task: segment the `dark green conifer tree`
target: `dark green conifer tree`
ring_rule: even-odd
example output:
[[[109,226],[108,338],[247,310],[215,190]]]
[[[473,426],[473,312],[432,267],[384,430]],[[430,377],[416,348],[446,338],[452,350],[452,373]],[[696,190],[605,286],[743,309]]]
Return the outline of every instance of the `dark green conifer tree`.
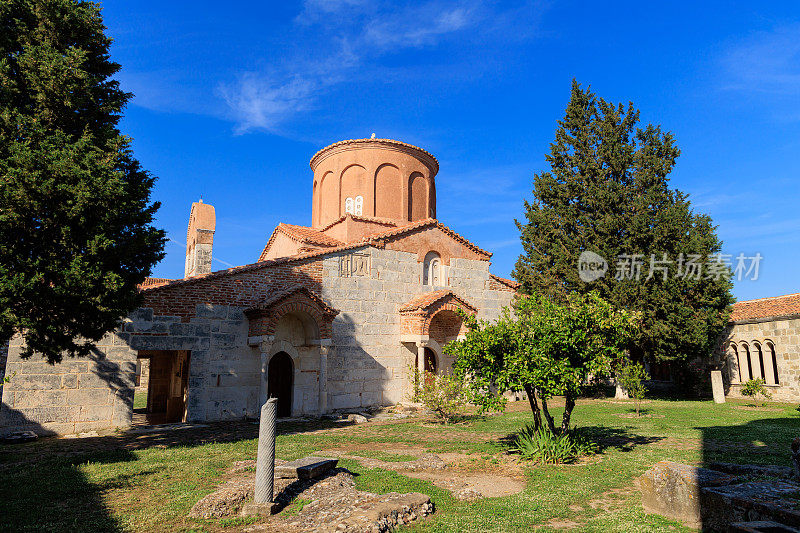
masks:
[[[117,128],[123,109],[130,97],[112,77],[121,67],[109,59],[110,40],[106,34],[98,4],[74,0],[0,0],[0,343],[18,332],[25,336],[27,357],[36,351],[55,363],[63,356],[87,355],[95,343],[139,303],[136,286],[149,274],[152,266],[163,257],[164,232],[151,226],[159,204],[149,202],[154,179],[133,156],[129,141]]]
[[[611,104],[574,82],[564,118],[558,122],[555,139],[546,158],[551,170],[534,175],[533,202],[525,202],[526,222],[517,221],[524,250],[513,273],[526,293],[538,292],[561,299],[571,292],[586,293],[594,290],[617,307],[642,311],[644,326],[630,348],[635,359],[671,360],[711,354],[715,340],[727,322],[732,301],[730,270],[724,267],[723,275],[715,275],[707,261],[715,262],[722,246],[710,217],[693,212],[687,195],[669,187],[669,176],[680,153],[671,134],[662,132],[659,126],[638,127],[639,113],[630,102],[627,106]],[[579,275],[578,262],[583,251],[595,252],[608,262],[608,272],[598,280],[586,283]],[[641,260],[641,279],[616,279],[619,270],[631,275]],[[656,263],[655,275],[650,279],[651,254],[665,263]],[[700,265],[700,276],[694,275],[692,263]]]

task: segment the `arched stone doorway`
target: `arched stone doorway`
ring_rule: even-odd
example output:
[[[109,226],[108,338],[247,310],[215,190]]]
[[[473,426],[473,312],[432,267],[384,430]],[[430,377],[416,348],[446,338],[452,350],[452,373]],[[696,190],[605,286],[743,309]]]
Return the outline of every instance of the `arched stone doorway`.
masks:
[[[285,352],[279,352],[270,359],[268,370],[268,397],[274,397],[278,399],[277,412],[277,417],[287,417],[291,416],[293,389],[293,363],[291,357]]]

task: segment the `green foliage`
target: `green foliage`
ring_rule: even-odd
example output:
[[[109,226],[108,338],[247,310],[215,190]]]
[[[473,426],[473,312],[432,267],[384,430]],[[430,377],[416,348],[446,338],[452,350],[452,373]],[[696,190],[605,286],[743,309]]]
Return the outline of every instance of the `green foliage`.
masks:
[[[524,458],[540,464],[552,464],[571,463],[580,457],[597,452],[596,445],[584,437],[568,431],[553,432],[545,427],[536,428],[529,424],[524,427],[515,437],[511,451],[518,453]]]
[[[139,304],[136,286],[149,275],[151,267],[162,258],[165,233],[151,225],[159,203],[151,203],[149,197],[155,178],[142,168],[131,152],[130,141],[117,128],[121,113],[131,95],[121,90],[113,77],[121,67],[109,59],[110,38],[105,35],[99,5],[91,2],[66,0],[11,0],[0,3],[0,208],[0,342],[20,332],[27,343],[23,358],[40,351],[50,362],[60,361],[63,351],[71,356],[88,354],[97,340],[117,326],[119,319]]]
[[[465,315],[468,331],[464,340],[447,343],[445,352],[456,357],[454,369],[459,376],[469,376],[468,382],[473,394],[471,400],[483,409],[502,409],[506,403],[501,393],[510,390],[523,390],[528,394],[537,430],[543,415],[551,432],[555,432],[555,425],[546,403],[555,395],[565,395],[566,404],[561,426],[563,431],[569,430],[571,414],[577,399],[590,376],[609,375],[616,362],[625,356],[625,349],[638,326],[639,315],[614,308],[594,293],[586,295],[570,294],[563,303],[542,295],[522,296],[515,301],[513,313],[506,308],[497,323],[480,322]]]
[[[415,397],[441,421],[447,423],[451,422],[459,417],[469,399],[469,390],[464,378],[452,373],[438,375],[428,372],[423,372],[421,379],[415,380],[419,387]]]
[[[764,379],[760,378],[753,378],[744,383],[741,389],[742,395],[749,396],[754,401],[756,401],[756,397],[760,395],[765,399],[771,399],[771,393],[766,389]]]
[[[564,116],[559,122],[550,152],[546,156],[550,169],[534,176],[532,203],[525,201],[525,222],[517,221],[524,250],[516,265],[513,276],[522,283],[522,292],[546,294],[563,300],[567,294],[595,291],[617,308],[642,311],[642,326],[629,347],[635,360],[652,357],[658,360],[683,359],[711,354],[715,340],[727,323],[732,296],[730,277],[679,277],[679,258],[697,254],[701,264],[722,249],[710,217],[693,212],[686,193],[670,188],[668,177],[680,153],[671,134],[662,132],[659,126],[638,127],[640,113],[629,103],[627,107],[607,102],[573,82],[571,97]],[[581,281],[577,267],[580,254],[588,249],[608,260],[610,272],[592,283]],[[644,263],[642,279],[614,279],[617,259],[622,254],[641,254]],[[674,263],[666,265],[667,273],[659,272],[651,279],[647,279],[651,253],[660,261],[665,253]]]
[[[646,390],[643,381],[649,379],[649,377],[644,367],[641,363],[626,360],[616,369],[616,379],[619,384],[635,402],[636,413],[639,417],[640,409],[640,405],[645,396]]]

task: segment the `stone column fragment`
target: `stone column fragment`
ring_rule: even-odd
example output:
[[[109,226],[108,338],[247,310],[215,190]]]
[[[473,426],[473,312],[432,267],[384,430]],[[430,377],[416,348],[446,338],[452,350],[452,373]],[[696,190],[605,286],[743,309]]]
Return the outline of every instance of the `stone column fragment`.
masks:
[[[273,501],[274,478],[276,424],[277,398],[271,398],[262,406],[260,419],[255,488],[255,495],[254,499],[256,504],[265,504]]]

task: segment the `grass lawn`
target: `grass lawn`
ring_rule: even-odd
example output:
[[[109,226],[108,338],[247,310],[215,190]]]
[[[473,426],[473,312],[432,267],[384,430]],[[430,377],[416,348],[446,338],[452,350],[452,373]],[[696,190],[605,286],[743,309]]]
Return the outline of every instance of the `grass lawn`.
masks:
[[[601,452],[574,465],[524,466],[525,490],[512,496],[457,502],[448,491],[424,481],[379,468],[368,468],[350,458],[339,463],[357,474],[358,488],[375,492],[420,491],[430,495],[438,508],[433,516],[407,529],[417,531],[550,531],[570,527],[572,531],[686,531],[680,524],[643,512],[634,479],[659,460],[666,459],[695,464],[722,461],[789,465],[788,446],[800,429],[800,415],[794,405],[772,404],[754,410],[744,401],[716,405],[709,401],[646,401],[641,419],[632,417],[632,404],[607,400],[581,400],[575,410],[572,420],[601,441]],[[255,458],[257,425],[243,422],[163,434],[125,435],[78,439],[43,439],[34,443],[0,447],[0,531],[234,531],[254,521],[238,519],[204,521],[185,517],[192,505],[215,488],[232,461]],[[280,424],[276,452],[281,459],[295,459],[319,450],[335,450],[385,461],[406,461],[414,456],[390,452],[399,448],[421,449],[436,453],[461,453],[474,459],[474,470],[492,472],[506,454],[503,439],[531,419],[526,404],[517,403],[506,413],[444,427],[419,419],[346,426],[316,423]],[[298,512],[292,505],[283,512]]]

